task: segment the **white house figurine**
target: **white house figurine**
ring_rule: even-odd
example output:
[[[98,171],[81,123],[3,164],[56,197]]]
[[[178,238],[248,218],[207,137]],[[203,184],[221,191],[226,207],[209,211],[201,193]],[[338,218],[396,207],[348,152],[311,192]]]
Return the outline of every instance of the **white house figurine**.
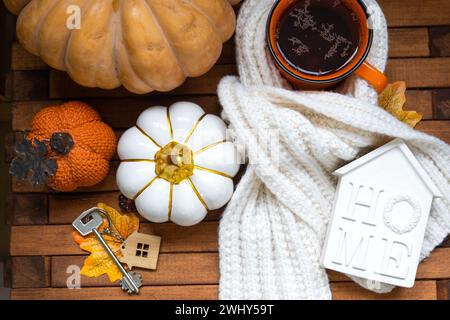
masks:
[[[333,213],[329,226],[321,261],[325,268],[374,281],[405,287],[413,287],[425,231],[433,199],[442,195],[404,142],[399,138],[338,169],[335,173],[339,178]]]

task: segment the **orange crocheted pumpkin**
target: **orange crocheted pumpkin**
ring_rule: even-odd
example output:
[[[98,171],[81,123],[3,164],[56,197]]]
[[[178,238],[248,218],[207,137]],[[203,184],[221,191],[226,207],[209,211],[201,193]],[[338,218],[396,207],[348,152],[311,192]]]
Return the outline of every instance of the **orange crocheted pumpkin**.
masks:
[[[86,104],[79,102],[70,102],[57,106],[46,107],[36,114],[32,123],[32,130],[28,138],[45,141],[48,146],[50,158],[56,160],[57,170],[49,179],[47,183],[52,189],[65,192],[72,191],[79,187],[87,187],[95,185],[105,178],[109,170],[109,161],[116,152],[117,139],[112,129],[102,121],[98,113]]]

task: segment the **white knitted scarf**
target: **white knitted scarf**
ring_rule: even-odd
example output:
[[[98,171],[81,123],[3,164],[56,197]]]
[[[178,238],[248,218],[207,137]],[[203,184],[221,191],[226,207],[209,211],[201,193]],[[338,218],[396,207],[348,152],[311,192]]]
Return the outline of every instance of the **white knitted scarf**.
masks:
[[[319,265],[319,259],[334,200],[336,181],[332,174],[335,169],[367,151],[396,137],[404,139],[445,197],[434,201],[422,250],[423,259],[450,233],[450,147],[438,139],[412,129],[377,106],[377,94],[366,82],[354,76],[346,81],[336,93],[297,91],[291,89],[274,67],[265,45],[265,27],[268,13],[275,0],[246,0],[240,9],[236,37],[239,77],[227,77],[221,80],[218,91],[224,114],[236,139],[245,145],[249,164],[221,220],[219,234],[220,262],[220,299],[331,299],[331,293],[326,272]],[[375,0],[366,0],[375,16],[374,42],[368,61],[381,70],[385,69],[387,57],[387,30],[385,18]],[[279,131],[279,153],[273,152],[269,132]],[[383,284],[377,292],[389,292],[393,286]],[[364,287],[364,280],[353,278]]]

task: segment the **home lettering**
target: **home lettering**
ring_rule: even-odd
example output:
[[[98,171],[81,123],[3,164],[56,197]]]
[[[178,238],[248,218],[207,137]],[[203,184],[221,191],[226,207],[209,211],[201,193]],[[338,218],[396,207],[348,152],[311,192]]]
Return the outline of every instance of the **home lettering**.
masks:
[[[408,267],[412,252],[412,243],[398,240],[398,236],[404,233],[412,231],[417,225],[418,219],[420,219],[420,206],[413,198],[406,196],[393,196],[378,188],[365,186],[361,184],[350,183],[351,190],[346,208],[342,214],[342,218],[348,223],[341,223],[338,229],[338,236],[336,248],[332,263],[362,271],[371,271],[384,276],[402,279],[406,279],[409,271]],[[410,212],[410,221],[404,227],[393,228],[394,224],[392,213],[396,205],[401,202]],[[383,223],[397,236],[390,239],[384,236],[376,236],[377,223]],[[369,266],[369,260],[376,261],[374,270],[367,270]],[[382,248],[377,255],[372,248]],[[379,205],[384,196],[386,200],[384,205]],[[405,230],[401,233],[395,230]],[[382,213],[384,219],[379,218]],[[376,254],[375,258],[370,255]]]

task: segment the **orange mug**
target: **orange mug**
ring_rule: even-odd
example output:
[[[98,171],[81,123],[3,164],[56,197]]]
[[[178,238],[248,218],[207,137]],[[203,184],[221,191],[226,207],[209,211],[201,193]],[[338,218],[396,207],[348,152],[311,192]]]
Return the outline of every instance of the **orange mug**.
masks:
[[[354,73],[366,80],[380,93],[388,84],[387,77],[380,71],[365,61],[369,53],[373,39],[373,31],[369,25],[369,14],[366,6],[361,0],[341,0],[342,3],[358,17],[360,40],[359,45],[354,55],[343,67],[336,71],[323,75],[314,75],[302,72],[286,61],[279,49],[277,43],[277,31],[280,20],[286,12],[295,4],[297,0],[277,0],[274,5],[269,15],[267,26],[267,31],[266,38],[269,51],[277,67],[285,78],[296,87],[311,90],[328,88],[334,86]]]

